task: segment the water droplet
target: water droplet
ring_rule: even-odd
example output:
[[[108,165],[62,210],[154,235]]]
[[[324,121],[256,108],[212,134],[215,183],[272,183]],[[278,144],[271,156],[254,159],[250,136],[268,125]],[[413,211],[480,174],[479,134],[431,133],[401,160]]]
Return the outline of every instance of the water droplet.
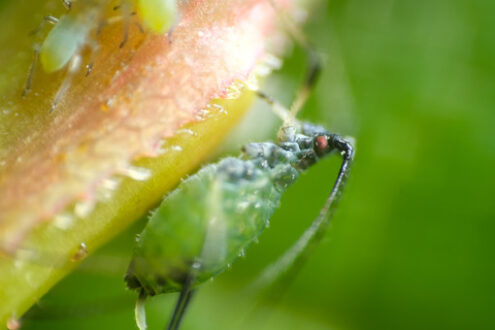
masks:
[[[14,315],[8,319],[8,320],[6,324],[8,330],[17,330],[21,328],[21,323],[19,319]]]
[[[88,252],[86,244],[83,242],[81,242],[81,243],[78,247],[76,252],[73,255],[70,260],[73,262],[79,261],[82,260],[88,256]]]
[[[197,133],[190,129],[184,128],[182,128],[178,130],[177,129],[176,134],[187,134],[193,136],[197,136]]]
[[[206,109],[209,111],[215,111],[219,112],[223,114],[227,114],[226,110],[224,109],[222,105],[214,103],[211,103],[207,105]]]
[[[277,70],[281,68],[282,64],[282,60],[274,55],[269,53],[266,53],[263,59],[263,63],[265,64],[273,70]]]
[[[120,183],[120,182],[118,179],[114,178],[110,179],[105,179],[102,183],[102,187],[104,187],[106,189],[111,190],[113,191],[117,189]]]
[[[257,75],[254,73],[253,72],[244,83],[247,88],[252,91],[256,91],[259,90],[259,83]]]
[[[55,217],[54,224],[56,227],[62,230],[66,230],[70,228],[74,223],[74,218],[69,214],[60,214]]]
[[[95,201],[93,199],[89,199],[82,202],[80,202],[75,205],[74,212],[79,218],[86,218],[93,210],[95,205]]]
[[[129,177],[137,181],[144,181],[150,178],[152,174],[151,170],[146,168],[140,167],[131,166],[127,166],[119,171],[120,173]]]
[[[244,84],[238,81],[234,81],[226,90],[225,99],[235,99],[239,98],[242,93],[242,91],[244,88]]]
[[[240,257],[244,257],[245,255],[245,250],[241,250],[238,256]]]

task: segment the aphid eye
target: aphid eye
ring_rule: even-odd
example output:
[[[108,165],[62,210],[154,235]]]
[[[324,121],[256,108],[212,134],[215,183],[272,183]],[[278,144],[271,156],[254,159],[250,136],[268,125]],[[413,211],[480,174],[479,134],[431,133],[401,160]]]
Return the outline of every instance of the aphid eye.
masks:
[[[324,136],[317,136],[315,140],[315,145],[317,149],[321,151],[325,150],[328,146],[328,142],[326,137]]]

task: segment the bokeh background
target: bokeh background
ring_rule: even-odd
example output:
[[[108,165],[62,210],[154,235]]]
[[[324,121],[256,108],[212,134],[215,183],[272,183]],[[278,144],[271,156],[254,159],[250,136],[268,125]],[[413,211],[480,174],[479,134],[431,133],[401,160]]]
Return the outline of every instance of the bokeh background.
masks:
[[[331,228],[323,241],[287,291],[277,303],[255,305],[246,287],[268,263],[290,246],[315,217],[329,192],[339,164],[337,156],[325,161],[307,173],[286,195],[269,228],[260,239],[232,269],[200,289],[184,321],[184,329],[392,329],[495,329],[495,174],[495,78],[495,2],[486,0],[416,0],[341,0],[318,3],[305,28],[308,37],[315,44],[325,61],[325,69],[314,94],[300,116],[323,124],[334,131],[355,137],[357,145],[355,166]],[[134,238],[145,223],[140,222],[82,265],[80,269],[64,280],[28,313],[24,322],[25,329],[136,329],[133,317],[134,293],[126,291],[123,280]],[[288,105],[304,72],[304,53],[295,47],[281,71],[265,83],[264,88]],[[171,313],[176,295],[152,298],[147,305],[151,329],[163,328]],[[259,131],[244,139],[259,139]]]

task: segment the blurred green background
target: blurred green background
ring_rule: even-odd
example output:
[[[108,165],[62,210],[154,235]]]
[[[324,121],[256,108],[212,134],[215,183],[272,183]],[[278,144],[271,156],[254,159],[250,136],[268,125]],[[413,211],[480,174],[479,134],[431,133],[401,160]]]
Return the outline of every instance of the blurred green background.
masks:
[[[495,2],[486,0],[465,1],[459,0],[417,1],[381,0],[369,1],[350,0],[320,2],[306,27],[306,32],[325,59],[325,69],[313,96],[301,116],[324,124],[334,131],[357,138],[357,155],[352,174],[329,233],[279,303],[255,308],[246,287],[266,265],[290,246],[315,217],[329,192],[339,164],[337,157],[327,160],[310,171],[288,192],[260,243],[248,250],[246,257],[234,264],[231,270],[201,288],[184,321],[184,329],[495,329],[495,211],[494,207],[495,123]],[[134,294],[125,290],[123,279],[135,234],[144,226],[142,221],[82,265],[81,269],[64,280],[29,312],[24,323],[27,329],[74,329],[105,328],[136,329],[133,317]],[[287,104],[303,74],[304,53],[295,48],[281,71],[265,83],[265,89]],[[147,307],[151,329],[163,328],[169,318],[176,295],[152,298]]]

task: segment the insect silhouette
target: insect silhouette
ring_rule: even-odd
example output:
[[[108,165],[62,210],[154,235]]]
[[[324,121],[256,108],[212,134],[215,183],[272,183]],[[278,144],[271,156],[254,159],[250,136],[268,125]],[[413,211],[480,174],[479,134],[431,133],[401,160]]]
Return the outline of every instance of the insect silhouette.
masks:
[[[264,93],[258,92],[259,96],[267,101],[285,121],[278,134],[278,142],[250,143],[243,147],[241,155],[237,158],[229,157],[204,167],[198,172],[182,182],[161,204],[152,214],[147,225],[137,239],[134,253],[125,278],[128,287],[137,291],[139,296],[136,306],[136,321],[140,329],[146,329],[144,306],[146,297],[171,292],[181,292],[167,329],[178,329],[187,307],[199,285],[224,271],[258,238],[267,226],[274,211],[279,205],[282,194],[305,171],[325,157],[334,153],[340,154],[343,160],[331,192],[319,215],[295,245],[266,271],[261,279],[265,284],[272,284],[286,272],[304,260],[327,228],[332,208],[337,201],[349,173],[354,154],[353,145],[340,136],[311,123],[299,123],[294,116],[306,99],[317,78],[320,68],[318,58],[305,40],[301,38],[300,42],[307,51],[310,68],[305,82],[299,92],[291,113]]]
[[[50,112],[54,110],[67,91],[75,74],[80,70],[83,49],[90,48],[91,52],[89,62],[86,66],[86,77],[92,71],[95,58],[100,46],[97,41],[98,35],[104,26],[121,21],[123,22],[123,37],[120,48],[124,46],[128,40],[130,23],[130,18],[137,13],[131,10],[134,6],[132,1],[124,0],[118,5],[113,7],[114,10],[120,10],[121,14],[106,18],[104,13],[112,2],[111,0],[81,0],[77,1],[61,0],[67,12],[59,18],[52,16],[45,16],[42,22],[32,34],[39,34],[47,23],[55,25],[41,43],[35,44],[33,58],[22,94],[24,97],[30,92],[34,74],[38,61],[39,61],[44,72],[50,74],[66,68],[67,72],[63,81],[57,91],[51,104]],[[139,0],[137,4],[139,15],[145,24],[154,32],[161,33],[168,30],[177,21],[178,13],[178,8],[175,0]],[[137,23],[140,30],[144,32],[143,28]]]

